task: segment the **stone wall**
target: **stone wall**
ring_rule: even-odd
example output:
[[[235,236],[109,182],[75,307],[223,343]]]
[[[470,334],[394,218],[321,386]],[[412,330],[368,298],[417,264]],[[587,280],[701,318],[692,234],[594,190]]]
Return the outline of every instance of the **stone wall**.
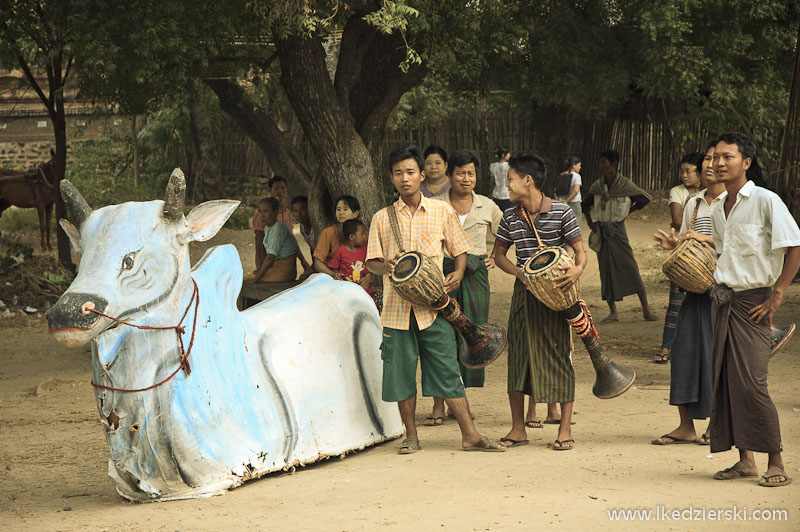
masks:
[[[50,159],[50,150],[55,148],[54,142],[0,142],[0,168],[25,171],[34,167],[40,163]]]

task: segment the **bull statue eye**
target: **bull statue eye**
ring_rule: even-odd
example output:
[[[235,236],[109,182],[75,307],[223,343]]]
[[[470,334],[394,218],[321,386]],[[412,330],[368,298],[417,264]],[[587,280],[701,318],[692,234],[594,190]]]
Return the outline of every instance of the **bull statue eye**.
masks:
[[[132,252],[127,254],[123,257],[122,262],[121,271],[125,271],[133,269],[134,262],[135,252]]]

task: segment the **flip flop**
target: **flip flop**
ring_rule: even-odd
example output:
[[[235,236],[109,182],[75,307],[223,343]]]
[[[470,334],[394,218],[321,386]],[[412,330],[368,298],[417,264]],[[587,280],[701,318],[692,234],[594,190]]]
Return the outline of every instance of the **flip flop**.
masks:
[[[774,344],[771,348],[770,357],[776,354],[788,341],[793,335],[795,331],[796,325],[793,323],[783,327],[777,327],[771,332],[770,337]]]
[[[710,438],[708,435],[704,434],[696,440],[696,443],[700,445],[710,445]]]
[[[754,475],[746,474],[742,469],[735,467],[729,467],[715,473],[712,477],[716,480],[729,480],[741,478],[755,477],[758,475]],[[725,475],[732,472],[736,474],[729,476]]]
[[[499,446],[499,444],[493,443],[489,441],[485,436],[479,441],[475,445],[463,448],[464,451],[472,451],[495,452],[503,452],[506,450],[504,446]]]
[[[545,419],[544,424],[559,425],[560,425],[560,420],[546,420]],[[577,422],[571,421],[570,425],[575,425],[576,423]]]
[[[502,437],[504,438],[500,438],[499,442],[503,443],[504,442],[510,442],[510,445],[505,445],[502,447],[509,448],[519,446],[528,445],[530,440],[516,440],[506,437]]]
[[[525,426],[529,428],[534,428],[541,429],[543,428],[543,424],[541,420],[529,420],[525,422]]]
[[[567,451],[573,449],[575,443],[575,439],[567,439],[565,440],[555,440],[554,444],[552,449],[558,451]],[[564,447],[563,445],[570,442],[574,445],[568,447]],[[555,447],[557,443],[558,447]]]
[[[405,438],[401,444],[401,446],[398,452],[400,454],[412,454],[416,452],[421,449],[421,446],[418,438]]]
[[[422,425],[427,426],[439,426],[443,425],[444,419],[444,418],[440,416],[435,417],[431,416],[428,416]]]
[[[670,359],[670,355],[669,353],[667,354],[660,354],[656,356],[653,360],[653,363],[660,364],[665,364],[669,363]]]
[[[651,440],[651,444],[656,445],[662,445],[685,444],[696,443],[698,440],[692,440],[680,439],[675,437],[668,434],[665,434],[656,439]]]
[[[784,473],[776,473],[778,474],[766,475],[762,475],[761,479],[759,479],[758,484],[764,487],[775,487],[784,486],[790,484],[793,480]],[[778,477],[784,477],[784,480],[777,482],[769,482],[769,479],[775,478]]]

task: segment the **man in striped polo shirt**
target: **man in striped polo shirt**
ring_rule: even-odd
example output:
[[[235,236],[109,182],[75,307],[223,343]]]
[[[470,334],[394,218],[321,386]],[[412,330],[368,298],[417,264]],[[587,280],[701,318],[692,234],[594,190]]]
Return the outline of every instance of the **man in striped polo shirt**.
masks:
[[[572,210],[567,204],[547,198],[542,192],[547,167],[541,158],[531,153],[524,153],[510,158],[507,183],[511,201],[519,203],[516,208],[506,210],[500,223],[493,252],[497,267],[516,278],[508,322],[508,391],[512,417],[512,429],[500,442],[508,447],[527,443],[524,419],[524,395],[530,395],[536,403],[561,403],[561,419],[558,436],[553,446],[554,450],[571,450],[574,444],[571,433],[571,418],[574,399],[575,377],[570,354],[570,327],[562,314],[549,308],[535,298],[525,287],[523,268],[525,261],[543,247],[560,246],[571,248],[575,253],[575,265],[567,268],[557,280],[560,288],[566,290],[579,279],[588,261],[583,247],[579,224]],[[516,247],[516,263],[512,263],[505,255],[513,243]]]

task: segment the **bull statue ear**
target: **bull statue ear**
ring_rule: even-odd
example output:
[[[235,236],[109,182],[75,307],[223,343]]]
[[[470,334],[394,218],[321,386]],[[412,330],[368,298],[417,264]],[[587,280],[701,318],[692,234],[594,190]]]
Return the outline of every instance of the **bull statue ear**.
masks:
[[[82,253],[81,238],[79,230],[72,224],[68,220],[64,219],[60,219],[59,222],[60,225],[69,239],[74,252],[77,253]]]
[[[201,204],[195,207],[186,217],[186,221],[188,232],[181,235],[180,238],[184,243],[191,241],[205,241],[210,239],[217,233],[239,205],[241,202],[234,200],[212,200]]]

